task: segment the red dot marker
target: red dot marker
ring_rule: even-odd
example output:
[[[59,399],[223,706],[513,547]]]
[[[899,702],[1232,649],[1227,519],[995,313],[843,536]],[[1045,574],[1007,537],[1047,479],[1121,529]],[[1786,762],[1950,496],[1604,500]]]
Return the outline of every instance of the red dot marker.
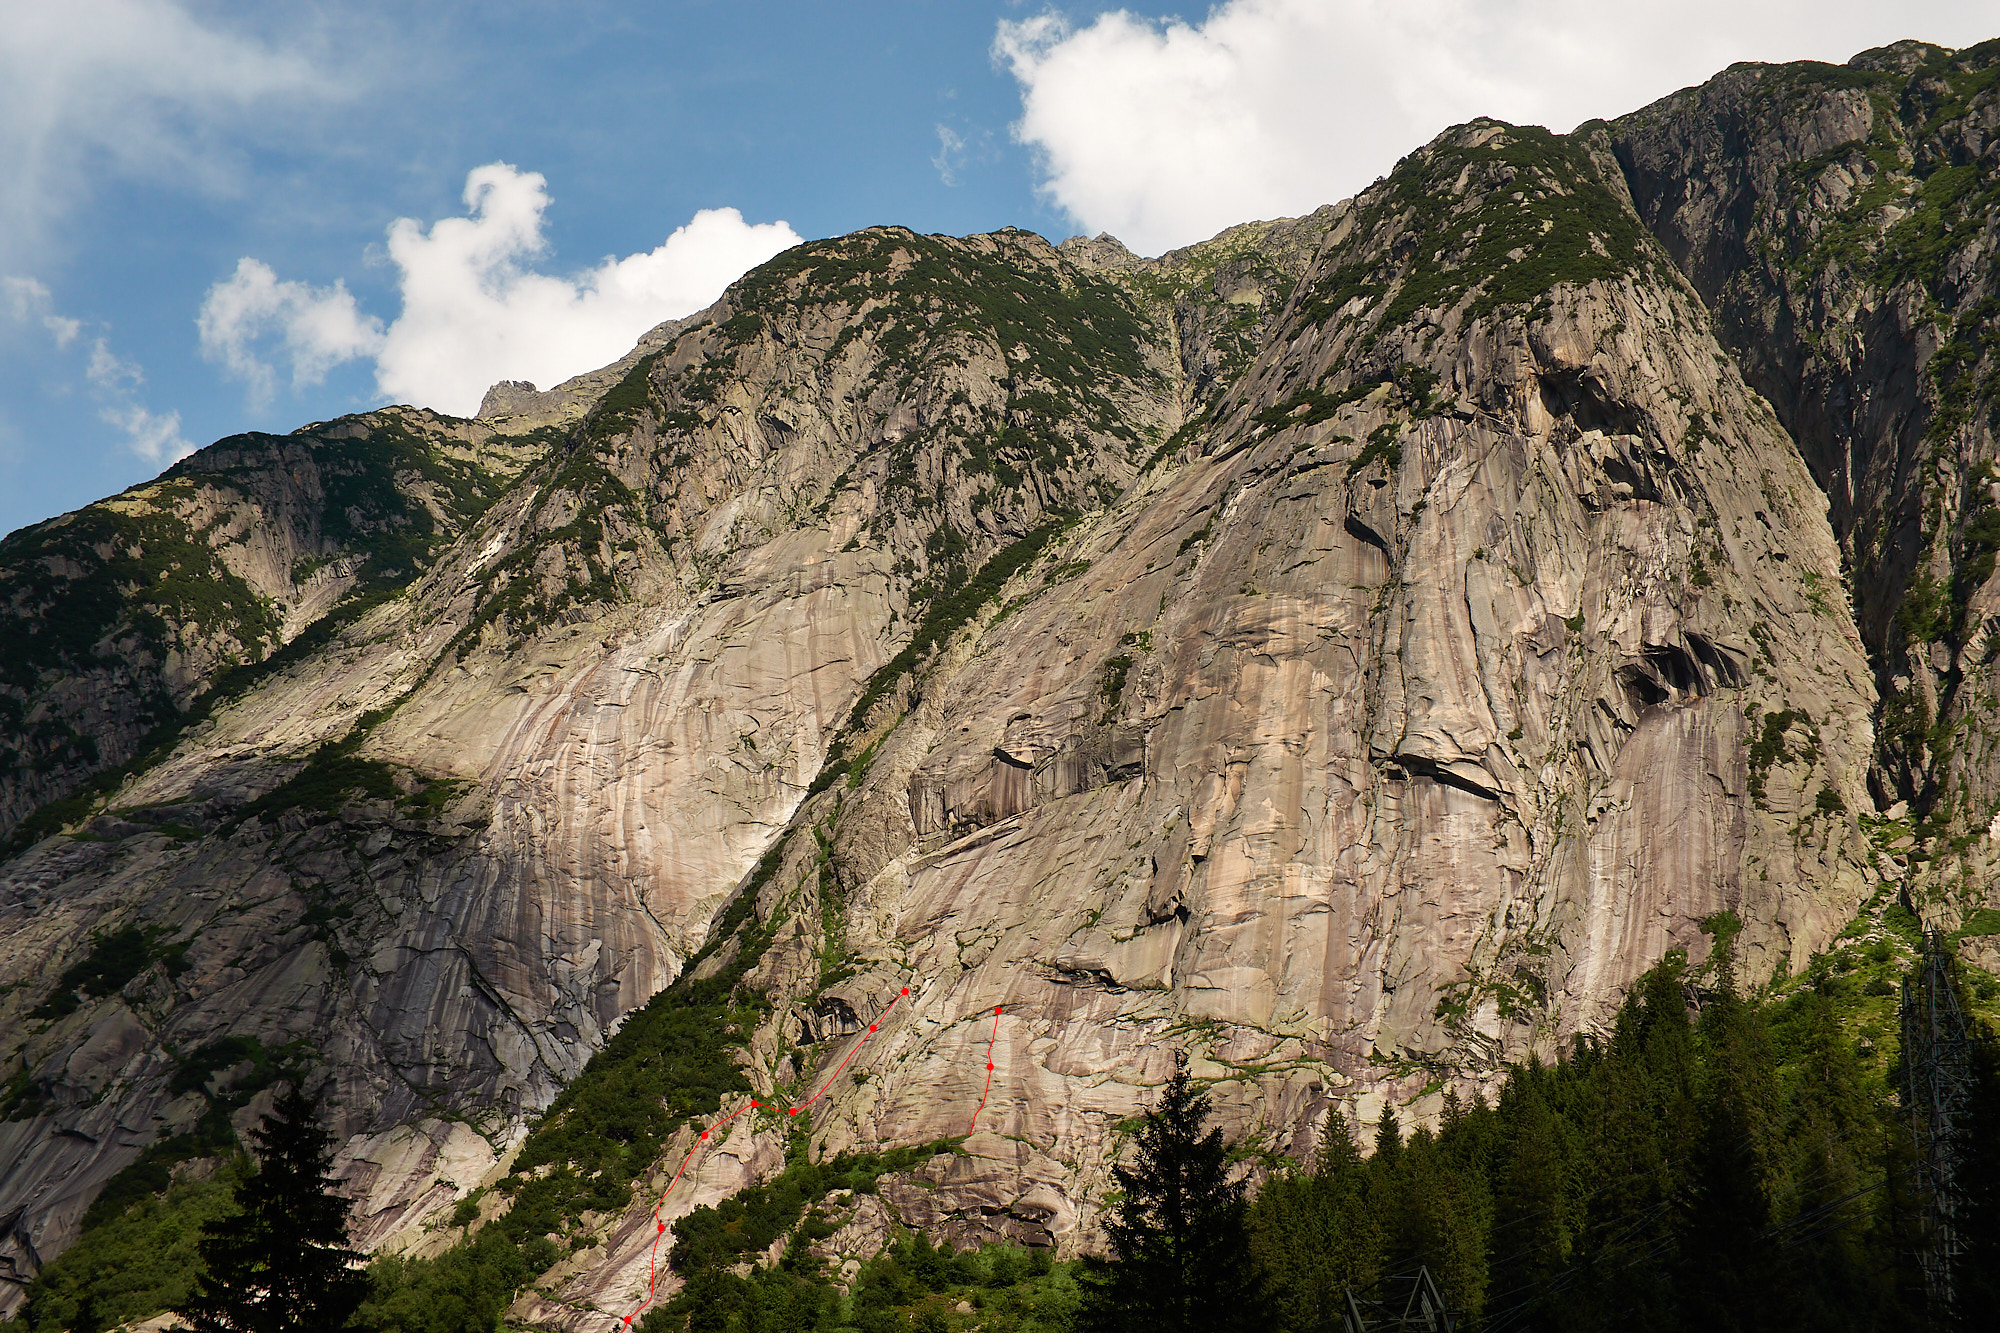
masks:
[[[872,1033],[878,1031],[878,1026],[875,1024],[871,1024],[869,1030]]]
[[[790,1108],[788,1113],[792,1115],[798,1115],[798,1108]]]
[[[665,1229],[664,1223],[658,1223],[657,1226],[659,1232],[663,1233]]]
[[[703,1140],[708,1139],[709,1135],[707,1131],[700,1132],[699,1138]]]
[[[986,1067],[989,1072],[993,1071],[995,1067],[993,1063],[989,1062]]]
[[[760,1104],[757,1100],[753,1099],[750,1102],[750,1106],[754,1108],[758,1107]]]
[[[1002,1006],[996,1005],[994,1011],[996,1015],[1000,1015],[1002,1012]]]
[[[629,1326],[632,1322],[632,1317],[628,1315],[623,1318],[623,1323]]]
[[[904,987],[900,990],[902,995],[907,996],[910,992],[909,987]]]

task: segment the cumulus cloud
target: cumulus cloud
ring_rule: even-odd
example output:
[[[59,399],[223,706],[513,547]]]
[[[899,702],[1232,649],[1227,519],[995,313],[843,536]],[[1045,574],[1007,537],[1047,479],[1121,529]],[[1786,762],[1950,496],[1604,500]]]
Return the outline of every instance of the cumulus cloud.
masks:
[[[1303,212],[1354,193],[1445,127],[1480,114],[1565,130],[1588,118],[1618,115],[1742,60],[1845,59],[1856,51],[1912,35],[1953,45],[1990,37],[1991,7],[1971,0],[1912,0],[1895,7],[1864,0],[1684,0],[1678,4],[1614,5],[1582,0],[1227,0],[1196,25],[1114,10],[1079,28],[1054,12],[998,25],[993,55],[1022,85],[1022,115],[1015,136],[1038,151],[1044,194],[1090,231],[1109,230],[1146,254],[1204,238],[1237,221]]]
[[[399,219],[388,230],[388,256],[398,269],[402,312],[388,327],[361,313],[342,283],[322,289],[280,278],[262,262],[245,257],[231,277],[209,289],[198,320],[204,354],[249,384],[253,396],[270,394],[278,376],[271,357],[288,359],[294,384],[317,383],[335,364],[372,356],[379,387],[389,397],[465,416],[476,410],[486,388],[501,378],[525,380],[546,386],[616,360],[658,322],[694,313],[712,303],[735,277],[802,239],[784,222],[749,224],[735,208],[702,210],[652,251],[606,260],[578,275],[557,277],[529,266],[548,251],[542,220],[550,202],[544,176],[494,162],[469,172],[464,196],[466,216],[436,220],[428,229],[415,219]]]
[[[389,229],[388,253],[401,272],[403,312],[389,330],[376,367],[381,388],[391,396],[459,413],[475,411],[485,388],[498,379],[525,379],[545,386],[617,359],[652,325],[705,308],[735,277],[802,239],[784,222],[749,225],[735,208],[702,210],[653,251],[605,261],[573,279],[535,272],[523,262],[546,251],[541,219],[550,202],[544,176],[495,162],[470,172],[464,195],[468,216],[437,220],[427,232],[413,219],[401,219]]]
[[[7,6],[0,32],[0,216],[0,257],[32,255],[49,241],[53,225],[109,175],[164,181],[179,187],[227,188],[237,169],[225,141],[231,131],[255,134],[264,130],[255,113],[340,97],[347,89],[310,50],[280,47],[203,22],[174,0],[68,0]]]
[[[177,410],[157,415],[135,402],[125,401],[100,407],[100,419],[117,428],[125,435],[127,445],[134,453],[152,463],[166,466],[194,452],[195,447],[182,435],[180,414]]]
[[[262,355],[262,345],[276,336],[290,364],[292,386],[319,385],[331,368],[350,359],[379,352],[385,339],[381,320],[362,314],[341,280],[326,288],[316,288],[299,281],[281,281],[268,264],[245,256],[231,277],[209,289],[197,320],[202,353],[248,384],[253,403],[268,403],[277,388],[277,371]]]

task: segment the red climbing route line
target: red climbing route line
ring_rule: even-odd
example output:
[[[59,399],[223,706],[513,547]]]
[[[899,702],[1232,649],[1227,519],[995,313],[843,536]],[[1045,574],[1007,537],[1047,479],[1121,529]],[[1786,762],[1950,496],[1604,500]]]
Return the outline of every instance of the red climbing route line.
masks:
[[[979,1114],[987,1103],[994,1070],[993,1049],[997,1038],[1002,1006],[996,1005],[994,1009],[994,1020],[987,1053],[985,1081],[980,1101],[974,1112],[968,1128],[968,1134],[974,1132]]]
[[[761,1105],[757,1099],[750,1099],[746,1105],[717,1120],[701,1132],[656,1204],[653,1215],[656,1226],[649,1258],[649,1277],[646,1299],[629,1314],[622,1317],[622,1325],[629,1326],[657,1300],[657,1288],[660,1275],[658,1249],[667,1227],[660,1215],[668,1198],[705,1142],[709,1141],[713,1133],[744,1113]],[[910,996],[910,988],[906,986],[890,1002],[853,1045],[838,1066],[815,1093],[804,1101],[788,1108],[788,1114],[795,1115],[824,1096],[870,1038],[879,1031],[881,1023],[902,999]]]
[[[648,1294],[646,1300],[630,1314],[623,1318],[623,1323],[629,1325],[655,1301],[658,1277],[658,1246],[666,1228],[659,1215],[668,1196],[684,1174],[703,1141],[709,1140],[712,1133],[747,1111],[761,1105],[757,1099],[751,1099],[746,1105],[714,1122],[708,1129],[701,1131],[695,1145],[691,1147],[673,1178],[661,1195],[654,1210],[656,1229],[649,1257],[649,1273]]]
[[[790,1108],[789,1113],[795,1115],[825,1095],[872,1035],[877,1032],[880,1024],[903,998],[909,996],[909,988],[904,986],[899,996],[893,998],[878,1017],[877,1021],[870,1024],[867,1034],[863,1034],[854,1044],[846,1056],[822,1085],[818,1091],[797,1106]]]

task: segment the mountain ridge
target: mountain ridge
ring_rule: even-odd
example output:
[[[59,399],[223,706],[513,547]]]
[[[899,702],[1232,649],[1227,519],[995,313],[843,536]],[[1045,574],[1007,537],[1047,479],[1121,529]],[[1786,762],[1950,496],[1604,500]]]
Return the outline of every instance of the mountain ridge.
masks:
[[[937,1177],[885,1188],[899,1216],[950,1238],[1088,1243],[1118,1131],[1174,1042],[1192,1046],[1233,1133],[1270,1156],[1303,1153],[1329,1104],[1433,1113],[1438,1093],[1600,1020],[1646,964],[1733,914],[1746,976],[1798,968],[1885,889],[1951,913],[1977,907],[1983,749],[1957,747],[1966,795],[1909,872],[1858,815],[1925,792],[1877,754],[1876,704],[1923,690],[1893,667],[1946,650],[1964,698],[1992,565],[1919,652],[1841,597],[1861,547],[1785,422],[1801,420],[1746,279],[1675,245],[1729,210],[1687,203],[1689,101],[1762,98],[1766,76],[1739,68],[1627,118],[1561,135],[1482,120],[1446,132],[1355,199],[1145,260],[1098,241],[1005,232],[956,240],[883,227],[793,249],[601,370],[481,424],[385,412],[313,428],[296,451],[387,450],[377,519],[421,556],[341,573],[351,617],[192,719],[160,761],[56,813],[69,831],[14,854],[0,880],[0,1012],[19,1042],[1,1148],[16,1282],[65,1241],[99,1185],[273,1066],[184,1075],[217,1040],[317,1046],[372,1242],[422,1242],[422,1219],[505,1174],[508,1151],[625,1018],[680,977],[731,969],[768,1008],[740,1034],[743,1077],[762,1090],[801,1080],[881,993],[926,977],[867,1080],[842,1087],[813,1133],[823,1153],[936,1139],[951,1119],[932,1094],[980,1036],[963,1018],[1006,1008],[995,1124]],[[1962,147],[1995,115],[1992,52],[1900,46],[1850,67],[1784,66],[1770,141],[1819,172],[1746,171],[1768,198],[1866,157],[1897,79],[1896,124]],[[50,1020],[47,958],[81,959],[126,925],[149,932],[141,970]],[[555,1327],[631,1278],[617,1244],[558,1266],[516,1313]],[[743,1128],[687,1209],[774,1170],[782,1151]],[[1880,331],[1876,356],[1911,360],[1911,404],[1944,403],[1911,318]],[[1948,588],[1979,572],[1966,520],[1929,557]],[[454,504],[417,464],[479,469],[479,440],[498,461]],[[306,517],[292,546],[334,563],[363,555]],[[1992,454],[1981,412],[1954,409],[1961,458]],[[27,796],[77,780],[104,754],[15,781]],[[1907,195],[1944,170],[1894,139]],[[306,605],[294,562],[254,596]],[[172,631],[244,656],[192,615]],[[606,1224],[595,1204],[558,1223],[563,1236]],[[137,754],[136,721],[107,749]]]

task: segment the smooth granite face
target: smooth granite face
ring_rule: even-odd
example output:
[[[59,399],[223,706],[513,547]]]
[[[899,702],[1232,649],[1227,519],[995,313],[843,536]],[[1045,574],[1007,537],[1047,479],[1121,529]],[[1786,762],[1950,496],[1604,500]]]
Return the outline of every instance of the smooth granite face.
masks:
[[[835,1207],[834,1263],[865,1260],[897,1221],[956,1239],[1088,1245],[1126,1120],[1187,1052],[1234,1139],[1301,1154],[1332,1106],[1370,1120],[1386,1100],[1434,1116],[1441,1087],[1490,1087],[1500,1065],[1604,1022],[1629,982],[1670,948],[1705,956],[1715,913],[1735,912],[1740,976],[1802,966],[1882,880],[1854,814],[1875,806],[1877,678],[1856,626],[1815,449],[1739,372],[1749,317],[1731,255],[1692,244],[1724,224],[1684,183],[1727,174],[1685,144],[1692,121],[1669,105],[1564,139],[1481,121],[1447,133],[1355,200],[1145,261],[1107,237],[1055,246],[1020,231],[956,240],[881,228],[781,255],[699,317],[660,328],[617,365],[549,391],[503,383],[473,423],[392,410],[192,459],[208,490],[105,502],[169,507],[275,608],[271,642],[293,639],[371,576],[357,525],[333,523],[318,442],[407,429],[431,451],[390,478],[431,516],[415,577],[213,706],[156,760],[0,871],[0,1022],[43,1098],[0,1125],[0,1210],[17,1279],[68,1243],[103,1181],[209,1104],[173,1078],[209,1042],[240,1035],[290,1057],[337,1109],[365,1244],[434,1253],[450,1206],[502,1172],[522,1132],[630,1012],[675,979],[761,857],[776,854],[756,907],[776,935],[750,976],[776,1003],[742,1055],[760,1095],[815,1088],[865,1038],[813,1112],[821,1150],[914,1144],[976,1128],[967,1150]],[[634,1199],[512,1312],[546,1327],[590,1327],[645,1286],[654,1200],[693,1141],[689,1130]],[[21,787],[9,819],[138,750],[141,717],[99,682],[42,681],[35,706],[82,731],[126,707],[120,744]],[[52,1020],[30,1016],[99,933],[139,924],[162,956],[124,987]],[[702,1154],[661,1215],[670,1220],[781,1167],[783,1143],[746,1118]],[[1869,102],[1840,93],[1758,151],[1804,159],[1865,132]],[[1043,544],[980,604],[899,660],[956,584],[1030,536]],[[375,764],[337,799],[307,801],[287,786],[315,753]],[[485,469],[476,504],[422,469],[448,455]],[[133,656],[191,699],[221,671]]]

